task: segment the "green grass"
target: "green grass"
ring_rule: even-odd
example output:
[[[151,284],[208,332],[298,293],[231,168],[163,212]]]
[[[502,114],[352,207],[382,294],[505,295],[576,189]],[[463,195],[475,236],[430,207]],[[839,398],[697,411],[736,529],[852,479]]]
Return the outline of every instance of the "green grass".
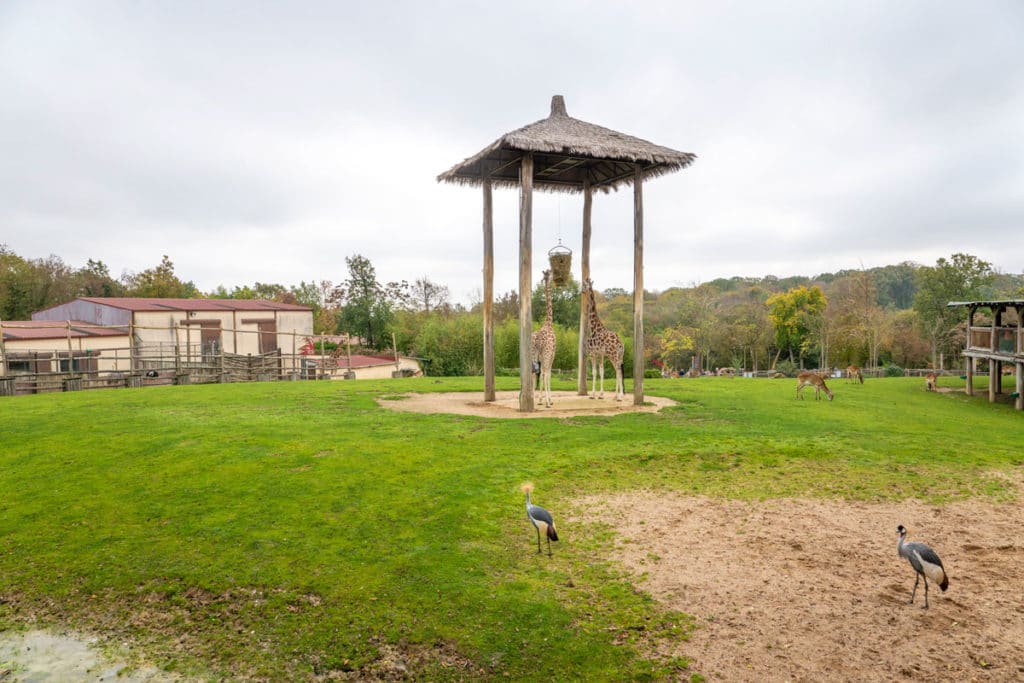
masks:
[[[647,393],[671,397],[681,404],[658,413],[564,419],[504,420],[391,412],[378,407],[374,398],[409,391],[481,390],[481,379],[425,379],[372,382],[303,382],[192,386],[85,392],[2,399],[0,462],[0,629],[38,621],[135,640],[165,668],[232,678],[303,679],[351,671],[371,675],[383,654],[399,652],[416,676],[426,679],[637,680],[679,677],[687,662],[655,658],[651,646],[661,639],[684,639],[693,627],[688,616],[662,609],[613,562],[614,531],[591,523],[574,528],[565,519],[582,495],[643,487],[741,499],[805,496],[878,500],[916,497],[937,503],[970,496],[1007,500],[1016,494],[1001,472],[1024,464],[1019,441],[1022,414],[978,396],[927,393],[920,379],[869,380],[863,386],[832,379],[835,402],[795,401],[795,380],[732,379],[646,380]],[[561,520],[554,557],[537,556],[518,485],[529,478],[537,484],[535,499]],[[499,389],[516,389],[515,378],[499,378]]]

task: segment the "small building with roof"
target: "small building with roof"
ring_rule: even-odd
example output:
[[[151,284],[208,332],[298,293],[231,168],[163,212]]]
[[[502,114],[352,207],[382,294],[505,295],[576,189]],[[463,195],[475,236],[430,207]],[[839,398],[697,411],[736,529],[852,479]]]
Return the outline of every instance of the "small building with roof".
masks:
[[[101,327],[79,320],[58,321],[3,321],[0,325],[1,344],[0,349],[3,365],[0,369],[0,375],[23,375],[62,372],[97,372],[112,371],[117,368],[119,359],[128,360],[129,339],[127,327]]]
[[[950,307],[967,307],[969,312],[966,345],[963,355],[967,358],[965,391],[969,396],[974,394],[974,377],[978,359],[985,360],[989,365],[989,402],[996,402],[998,396],[1004,393],[1003,380],[1004,369],[1013,368],[1015,379],[1015,406],[1017,410],[1024,410],[1024,299],[1000,299],[1002,300],[948,302]],[[976,325],[976,314],[987,309],[990,318],[987,325]]]
[[[313,313],[311,307],[262,300],[105,297],[80,297],[72,301],[33,313],[32,320],[58,322],[77,321],[81,324],[126,329],[135,353],[145,355],[161,348],[182,349],[202,355],[224,352],[236,354],[263,354],[278,351],[294,354],[296,345],[313,332]]]

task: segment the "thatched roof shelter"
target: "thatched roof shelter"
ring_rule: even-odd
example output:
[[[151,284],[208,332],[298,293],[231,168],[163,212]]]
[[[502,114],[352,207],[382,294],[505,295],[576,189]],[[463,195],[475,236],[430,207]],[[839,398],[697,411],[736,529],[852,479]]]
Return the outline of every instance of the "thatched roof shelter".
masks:
[[[678,151],[632,136],[568,116],[562,96],[555,95],[552,100],[550,116],[505,134],[489,146],[438,176],[438,181],[479,186],[487,179],[499,187],[519,187],[519,161],[525,152],[534,152],[534,188],[549,191],[582,192],[587,181],[593,189],[607,191],[632,182],[638,164],[645,179],[677,171],[691,164],[697,158],[694,154]]]
[[[581,281],[590,278],[589,266],[592,196],[595,189],[606,192],[624,185],[633,185],[634,192],[634,349],[643,349],[643,224],[642,181],[685,168],[695,160],[696,155],[679,151],[568,116],[562,95],[552,97],[550,116],[505,134],[479,152],[437,176],[437,181],[482,187],[484,206],[484,351],[485,401],[494,401],[493,292],[493,241],[492,186],[521,188],[519,281],[520,319],[520,411],[530,412],[534,410],[530,347],[531,325],[532,213],[532,192],[534,187],[544,191],[584,193]],[[587,388],[584,353],[587,333],[586,300],[581,310],[580,329],[578,393],[585,396]],[[643,404],[643,354],[642,350],[634,355],[634,404]]]

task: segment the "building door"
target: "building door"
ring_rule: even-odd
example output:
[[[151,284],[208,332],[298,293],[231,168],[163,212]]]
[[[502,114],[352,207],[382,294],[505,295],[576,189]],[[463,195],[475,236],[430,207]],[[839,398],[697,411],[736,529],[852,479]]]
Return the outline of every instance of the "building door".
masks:
[[[219,356],[221,349],[221,322],[219,321],[200,321],[202,358],[207,361]]]
[[[276,321],[262,321],[258,323],[259,353],[263,354],[272,352],[278,350],[277,338]]]

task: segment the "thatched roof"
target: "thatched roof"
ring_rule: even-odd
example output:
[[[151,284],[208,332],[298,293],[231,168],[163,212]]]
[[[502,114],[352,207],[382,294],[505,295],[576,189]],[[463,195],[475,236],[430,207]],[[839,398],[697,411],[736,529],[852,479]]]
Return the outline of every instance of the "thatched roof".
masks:
[[[519,186],[519,161],[525,152],[534,152],[534,186],[539,190],[577,192],[583,189],[585,179],[589,179],[592,188],[607,191],[633,182],[635,164],[641,164],[644,179],[676,171],[690,165],[697,158],[694,154],[678,151],[568,116],[562,96],[557,95],[552,98],[550,117],[507,133],[480,152],[438,176],[439,182],[481,185],[486,177],[498,186]]]

